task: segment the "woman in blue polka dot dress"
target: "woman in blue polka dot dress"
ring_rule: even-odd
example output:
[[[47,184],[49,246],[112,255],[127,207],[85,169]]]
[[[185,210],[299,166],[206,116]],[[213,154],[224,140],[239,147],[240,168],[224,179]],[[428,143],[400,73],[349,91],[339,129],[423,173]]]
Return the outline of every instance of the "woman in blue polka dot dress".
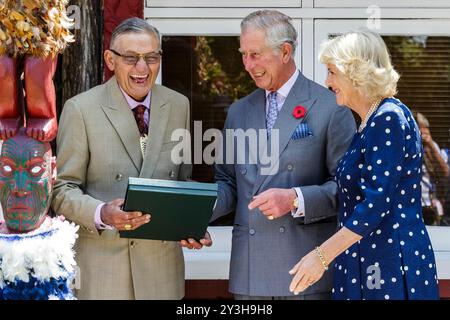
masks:
[[[422,160],[422,145],[419,129],[409,109],[400,101],[392,97],[396,92],[396,87],[399,76],[392,67],[386,45],[380,36],[367,30],[348,33],[328,41],[322,47],[320,61],[326,64],[328,69],[327,85],[336,93],[337,104],[350,107],[363,120],[347,152],[338,164],[336,179],[338,184],[340,229],[337,233],[302,259],[290,272],[294,276],[289,289],[297,294],[318,281],[333,260],[334,274],[333,299],[438,299],[438,291],[435,258],[429,237],[422,218],[420,181]]]

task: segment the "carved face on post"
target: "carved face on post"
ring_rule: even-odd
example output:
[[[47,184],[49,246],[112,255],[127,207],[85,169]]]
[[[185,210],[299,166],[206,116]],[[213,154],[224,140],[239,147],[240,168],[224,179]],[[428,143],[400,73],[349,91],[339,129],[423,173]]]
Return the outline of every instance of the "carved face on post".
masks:
[[[56,160],[52,155],[52,151],[49,143],[40,142],[29,137],[24,134],[24,129],[20,133],[4,142],[1,148],[0,161],[0,200],[2,207],[6,225],[10,232],[19,233],[31,231],[39,227],[44,220],[49,209],[53,184],[56,177]]]

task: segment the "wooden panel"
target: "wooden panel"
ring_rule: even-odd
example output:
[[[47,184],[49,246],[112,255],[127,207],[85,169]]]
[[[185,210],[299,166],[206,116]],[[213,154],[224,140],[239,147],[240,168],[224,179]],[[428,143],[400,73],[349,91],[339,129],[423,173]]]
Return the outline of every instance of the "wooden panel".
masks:
[[[186,300],[204,299],[233,299],[233,295],[228,292],[228,280],[186,280],[185,287],[186,292],[185,297]],[[439,290],[441,299],[450,299],[450,279],[443,280],[439,280]]]
[[[443,280],[439,280],[439,291],[441,299],[450,299],[450,279],[447,279]]]
[[[186,280],[185,285],[185,298],[183,298],[187,300],[204,299],[233,299],[233,295],[228,291],[228,280]]]
[[[60,57],[59,67],[55,77],[55,81],[57,96],[58,116],[61,113],[63,104],[70,98],[76,95],[102,83],[102,40],[101,29],[102,9],[101,5],[98,1],[78,0],[73,0],[70,5],[80,9],[80,15],[78,18],[79,28],[72,30],[75,36],[75,42],[70,44],[67,49]],[[71,17],[76,19],[76,13]]]

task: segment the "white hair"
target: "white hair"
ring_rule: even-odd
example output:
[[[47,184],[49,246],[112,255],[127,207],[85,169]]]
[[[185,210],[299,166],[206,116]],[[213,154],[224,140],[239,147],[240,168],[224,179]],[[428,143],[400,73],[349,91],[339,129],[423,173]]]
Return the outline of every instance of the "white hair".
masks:
[[[388,50],[382,38],[376,33],[366,30],[360,31],[352,31],[324,42],[321,47],[319,55],[319,59],[321,63],[335,65],[361,94],[366,97],[371,99],[381,97],[387,97],[394,96],[397,91],[397,83],[399,79],[399,75],[393,68]]]

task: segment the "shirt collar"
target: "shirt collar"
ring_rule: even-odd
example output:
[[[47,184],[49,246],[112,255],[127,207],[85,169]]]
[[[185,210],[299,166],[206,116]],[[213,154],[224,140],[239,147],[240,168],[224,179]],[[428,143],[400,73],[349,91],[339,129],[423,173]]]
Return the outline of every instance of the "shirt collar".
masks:
[[[288,79],[288,81],[284,83],[282,87],[280,87],[277,91],[277,93],[285,98],[287,97],[289,93],[296,81],[299,75],[299,71],[300,70],[296,69],[292,76]],[[271,91],[265,90],[266,95],[266,99]]]
[[[119,85],[119,87],[128,104],[131,110],[132,109],[133,109],[139,105],[144,105],[147,109],[151,109],[150,108],[151,95],[152,91],[150,91],[144,100],[145,101],[139,102],[135,100],[126,93]]]

